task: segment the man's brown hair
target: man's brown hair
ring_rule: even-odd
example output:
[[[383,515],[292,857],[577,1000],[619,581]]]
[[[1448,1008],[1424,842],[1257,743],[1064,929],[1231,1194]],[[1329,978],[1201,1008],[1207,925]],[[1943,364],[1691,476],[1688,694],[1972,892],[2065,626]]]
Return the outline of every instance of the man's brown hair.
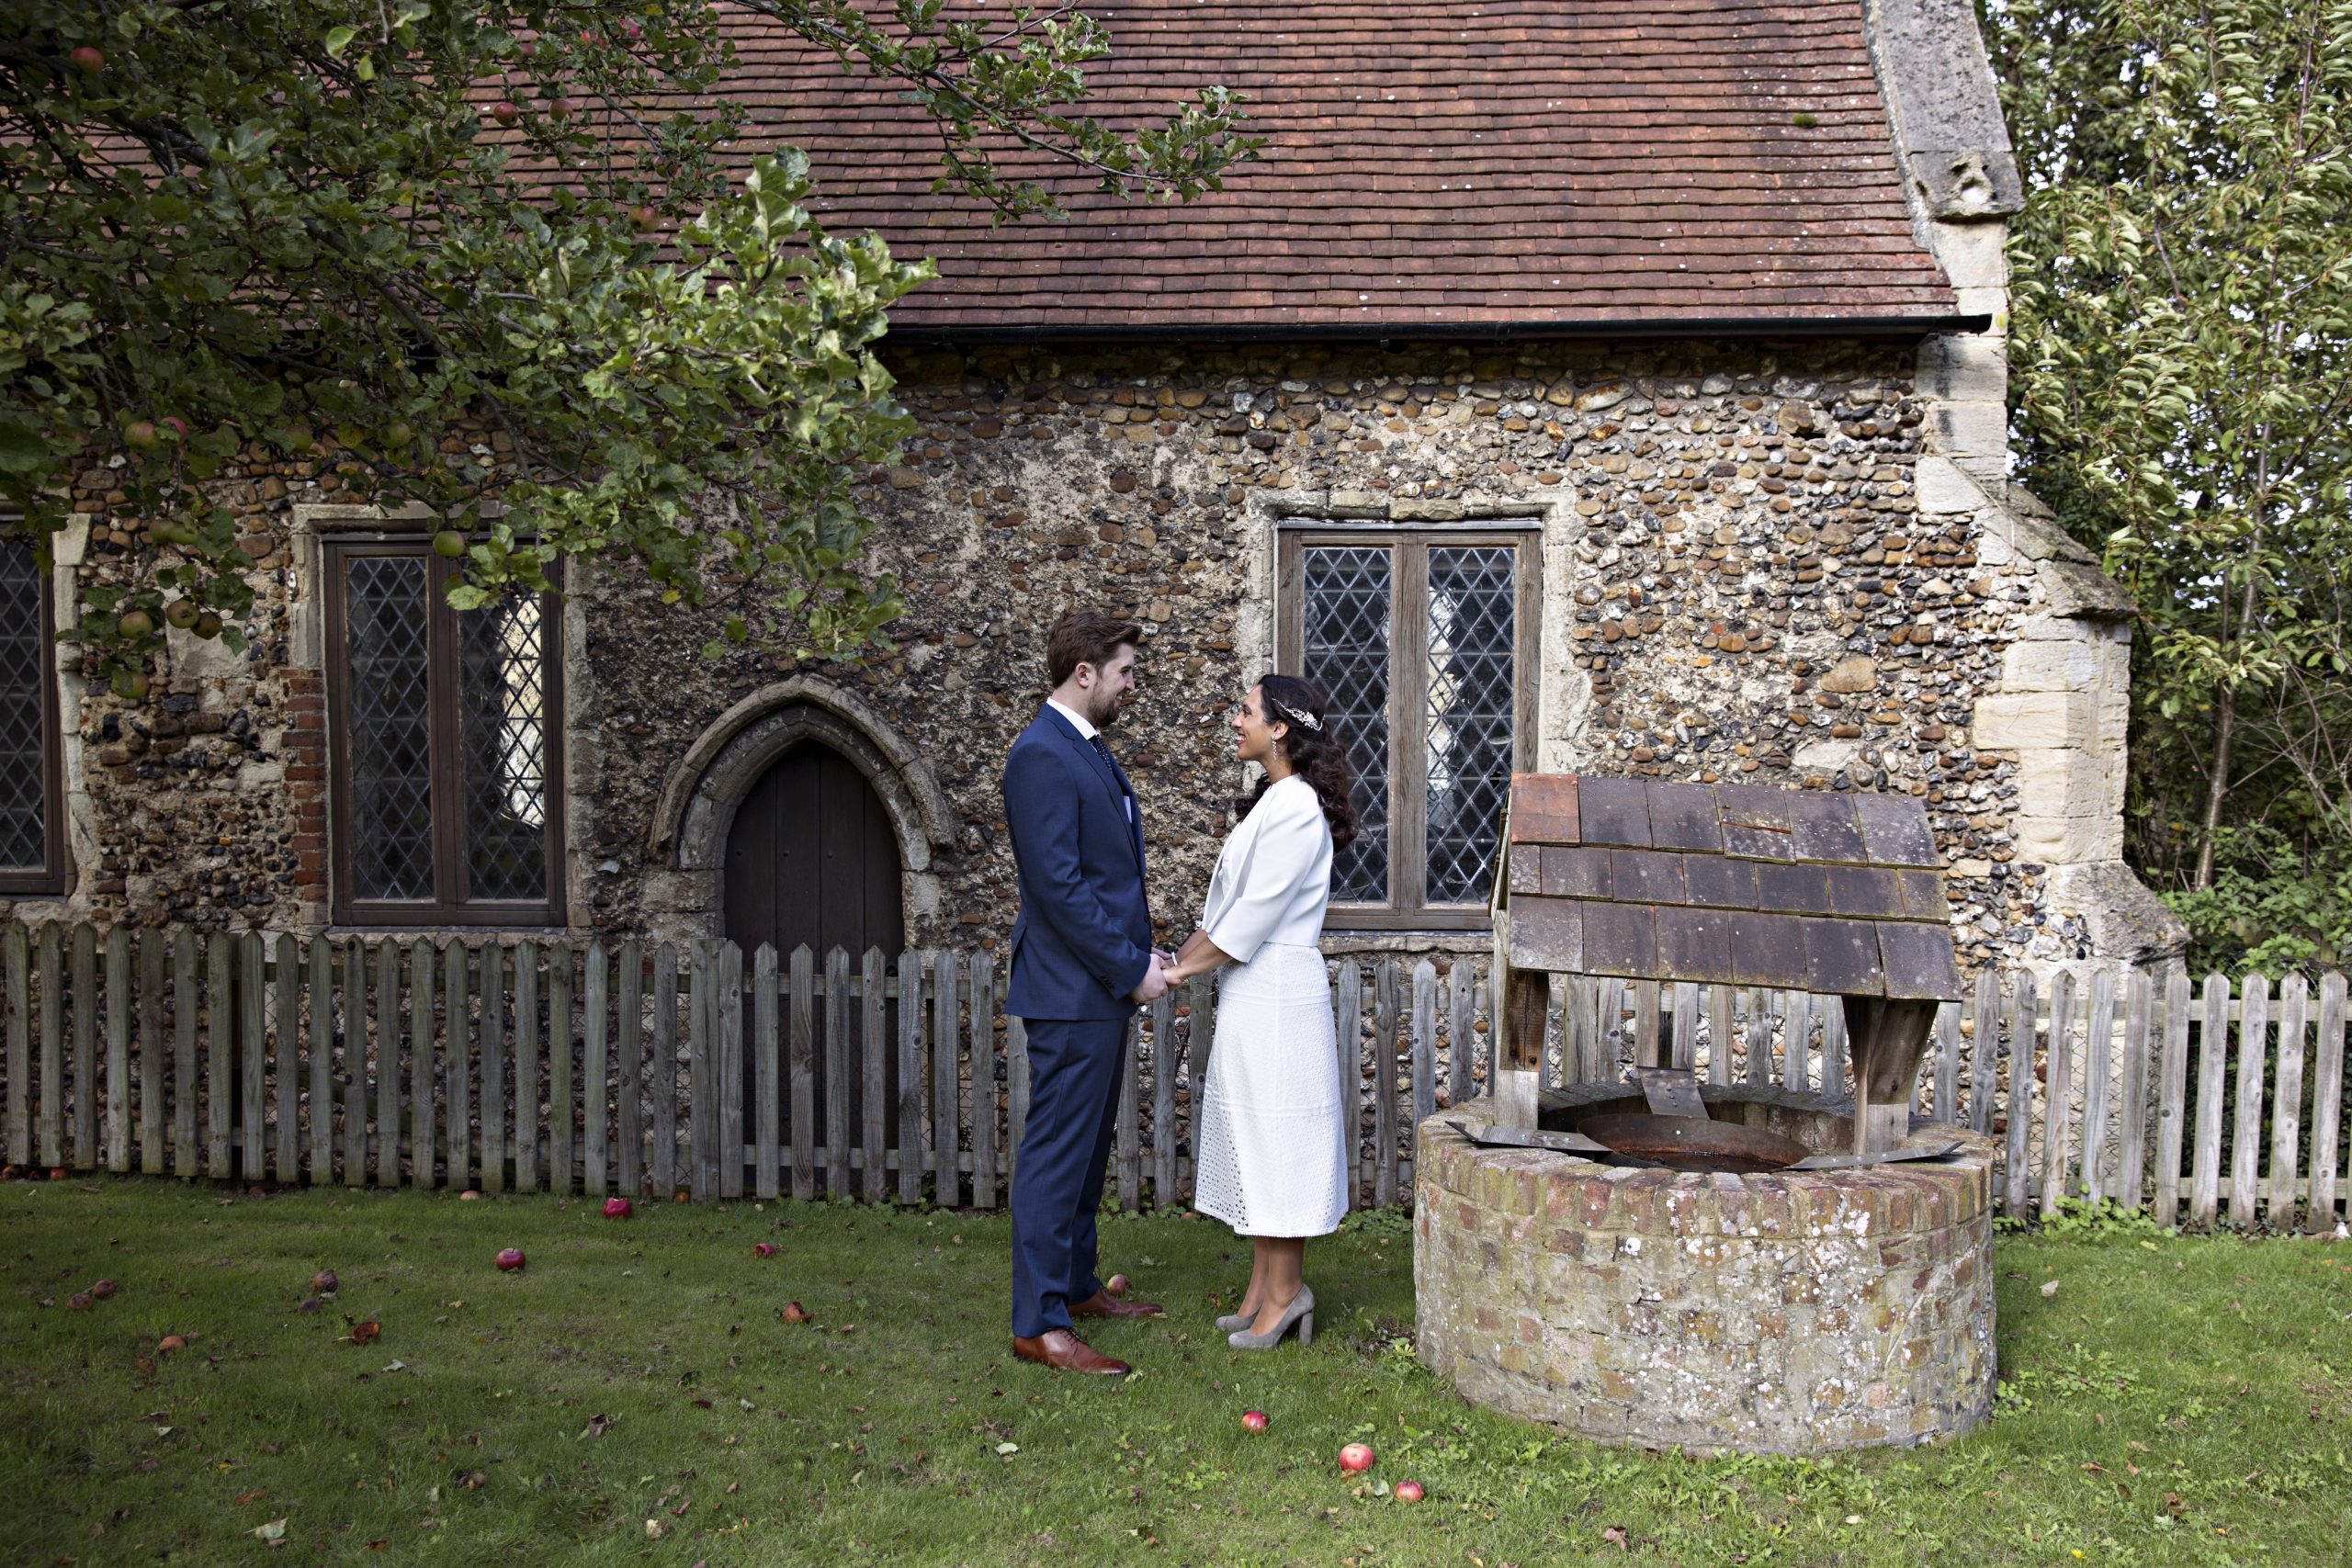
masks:
[[[1094,611],[1072,610],[1064,613],[1051,626],[1047,640],[1048,686],[1057,688],[1067,682],[1080,663],[1091,664],[1100,670],[1108,663],[1122,644],[1140,648],[1144,634],[1141,623]]]

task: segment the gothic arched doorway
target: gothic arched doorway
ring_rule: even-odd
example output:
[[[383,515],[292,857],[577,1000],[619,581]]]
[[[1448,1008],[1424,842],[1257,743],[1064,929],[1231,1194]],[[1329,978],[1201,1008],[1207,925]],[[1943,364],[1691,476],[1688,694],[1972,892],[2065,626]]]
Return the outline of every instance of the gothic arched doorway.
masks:
[[[752,785],[734,813],[722,862],[721,932],[750,955],[763,942],[774,944],[782,968],[797,945],[808,944],[821,975],[826,953],[839,945],[852,954],[853,968],[868,947],[878,947],[894,963],[905,939],[900,851],[892,818],[859,768],[836,750],[817,741],[804,741],[786,750]]]
[[[743,950],[746,985],[753,975],[752,956],[763,943],[774,945],[780,971],[788,975],[792,953],[804,943],[810,951],[815,976],[824,976],[828,952],[837,947],[849,953],[852,976],[862,976],[865,952],[878,947],[894,973],[904,938],[899,843],[890,815],[861,770],[833,748],[812,739],[792,745],[753,783],[732,815],[721,863],[721,932]],[[788,1068],[779,1060],[779,1082],[763,1085],[757,1052],[746,1051],[743,1059],[745,1134],[756,1132],[759,1106],[773,1098],[781,1135],[788,1147],[795,1134]],[[843,1141],[854,1146],[866,1117],[866,1042],[862,1037],[849,1049]],[[811,1145],[828,1149],[828,1052],[820,1040],[811,1060]],[[895,1051],[882,1052],[880,1100],[888,1142],[895,1145],[899,1077]],[[883,1041],[898,1039],[899,1003],[886,1007]],[[748,995],[742,1010],[748,1021],[754,1010]],[[853,1175],[853,1191],[865,1185]]]

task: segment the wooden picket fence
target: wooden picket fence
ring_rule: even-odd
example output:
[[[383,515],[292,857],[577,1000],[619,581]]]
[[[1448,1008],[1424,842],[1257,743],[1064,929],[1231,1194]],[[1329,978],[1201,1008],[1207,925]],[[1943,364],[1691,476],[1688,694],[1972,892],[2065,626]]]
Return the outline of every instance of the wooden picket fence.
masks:
[[[994,1208],[1005,1200],[1031,1092],[1023,1021],[1003,1016],[991,952],[743,953],[730,942],[658,945],[236,933],[0,926],[6,1163],[251,1182],[767,1198],[787,1194]],[[2269,984],[2210,976],[2198,998],[2178,968],[2125,977],[1980,974],[1970,999],[1942,1009],[1917,1095],[1919,1110],[2001,1134],[2007,1212],[2048,1211],[2067,1195],[2149,1208],[2163,1224],[2332,1229],[2344,1200],[2346,984],[2341,975]],[[1340,1076],[1355,1108],[1354,1201],[1385,1206],[1411,1201],[1412,1128],[1429,1114],[1481,1092],[1490,1061],[1485,964],[1385,958],[1333,963]],[[1844,1088],[1847,1042],[1835,998],[1741,988],[1573,979],[1557,988],[1548,1069],[1555,1081],[1620,1078],[1630,1063],[1674,1062],[1717,1082]],[[1141,1012],[1125,1053],[1112,1177],[1125,1208],[1187,1203],[1216,990],[1205,977]]]

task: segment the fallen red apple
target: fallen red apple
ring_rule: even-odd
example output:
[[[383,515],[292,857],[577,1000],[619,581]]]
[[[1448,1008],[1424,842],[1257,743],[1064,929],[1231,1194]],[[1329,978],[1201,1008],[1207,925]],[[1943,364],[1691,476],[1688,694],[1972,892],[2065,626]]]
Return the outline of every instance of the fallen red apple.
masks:
[[[1399,1502],[1415,1503],[1423,1500],[1425,1494],[1422,1485],[1416,1481],[1407,1480],[1397,1483],[1394,1489],[1394,1495]]]
[[[109,1279],[101,1279],[91,1286],[88,1293],[95,1299],[102,1300],[108,1299],[116,1293],[118,1289],[117,1282]]]
[[[335,1293],[340,1286],[337,1277],[334,1269],[322,1269],[316,1273],[311,1282],[313,1292],[322,1295]]]
[[[1114,1298],[1124,1298],[1132,1288],[1131,1282],[1124,1273],[1115,1273],[1103,1284],[1104,1292]]]
[[[459,1195],[460,1201],[475,1201],[480,1199],[481,1195],[478,1190],[469,1189],[462,1191]]]
[[[773,1257],[776,1249],[774,1244],[763,1241],[755,1243],[753,1249],[756,1256],[763,1258]]]
[[[627,1219],[633,1215],[633,1205],[628,1198],[615,1196],[607,1199],[603,1206],[603,1214],[608,1218]]]
[[[164,1354],[172,1354],[185,1348],[187,1342],[183,1337],[177,1334],[166,1334],[158,1343],[158,1352]]]
[[[373,1341],[380,1336],[380,1324],[373,1320],[354,1323],[347,1337],[353,1345],[363,1345]]]
[[[90,1309],[93,1304],[93,1297],[86,1292],[74,1293],[69,1299],[67,1304],[69,1311],[85,1311]]]
[[[520,1248],[509,1247],[500,1250],[496,1256],[496,1267],[503,1271],[514,1271],[522,1269],[526,1263],[525,1254]]]
[[[1241,1417],[1241,1423],[1246,1429],[1253,1433],[1261,1433],[1266,1430],[1270,1425],[1270,1418],[1265,1413],[1253,1409],[1244,1413]]]
[[[300,1314],[314,1314],[322,1310],[323,1303],[320,1297],[313,1296],[305,1299],[298,1304],[296,1311]]]
[[[797,1301],[792,1301],[783,1309],[780,1315],[784,1322],[796,1325],[804,1324],[812,1320],[812,1316]]]
[[[678,1189],[673,1195],[673,1202],[683,1204],[690,1201],[690,1192],[684,1189]]]
[[[1341,1470],[1351,1472],[1362,1472],[1373,1467],[1375,1458],[1374,1450],[1369,1445],[1358,1442],[1346,1444],[1340,1452],[1339,1462]]]
[[[48,1178],[52,1180],[65,1180],[70,1179],[71,1173],[69,1168],[62,1166],[51,1168]],[[152,630],[152,621],[149,621],[149,629]]]

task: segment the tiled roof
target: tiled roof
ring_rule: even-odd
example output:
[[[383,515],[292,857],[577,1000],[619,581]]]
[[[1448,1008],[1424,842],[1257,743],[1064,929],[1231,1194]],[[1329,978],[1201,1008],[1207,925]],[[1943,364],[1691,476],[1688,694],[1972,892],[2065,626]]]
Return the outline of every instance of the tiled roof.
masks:
[[[1956,312],[1948,281],[1911,232],[1883,103],[1864,41],[1861,0],[1633,0],[1623,6],[1436,0],[1401,6],[1358,0],[1298,0],[1269,9],[1221,0],[1100,0],[1086,8],[1108,26],[1114,53],[1088,68],[1088,112],[1115,126],[1162,117],[1201,87],[1220,83],[1248,96],[1249,129],[1270,138],[1262,156],[1193,205],[1123,203],[1094,192],[1091,178],[1018,150],[1001,154],[1007,170],[1046,182],[1071,217],[996,228],[978,203],[933,193],[940,141],[892,85],[855,76],[763,20],[734,19],[741,64],[723,90],[752,107],[746,155],[784,140],[809,152],[820,183],[818,210],[835,230],[878,230],[899,253],[935,257],[942,277],[893,310],[897,330],[1026,333],[1566,330],[1785,321],[1792,328],[1911,324]]]
[[[1510,964],[1516,967],[1614,976],[1805,989],[1817,993],[1922,999],[1958,999],[1959,983],[1939,855],[1923,807],[1911,797],[1522,773],[1511,784],[1505,886],[1497,892]]]

